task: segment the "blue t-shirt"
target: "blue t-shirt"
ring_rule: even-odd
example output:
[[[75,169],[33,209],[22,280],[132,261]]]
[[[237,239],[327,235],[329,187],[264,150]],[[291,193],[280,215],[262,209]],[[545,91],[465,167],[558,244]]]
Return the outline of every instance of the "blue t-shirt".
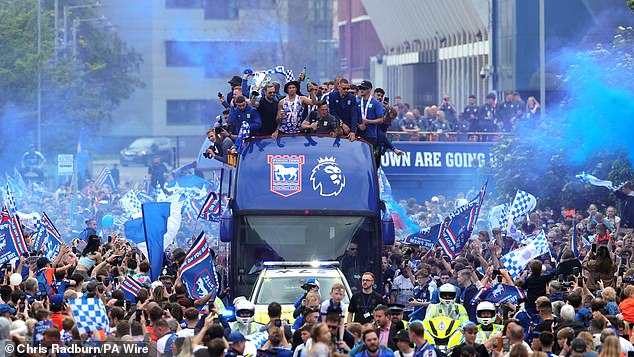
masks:
[[[279,348],[272,348],[269,350],[276,352],[275,356],[276,355],[278,357],[292,357],[294,352],[289,349]]]
[[[359,124],[363,124],[363,117],[364,111],[366,115],[364,119],[372,120],[380,118],[385,116],[386,111],[382,104],[375,99],[376,98],[371,97],[369,102],[361,98],[357,98],[357,104],[360,112],[359,119]],[[365,138],[370,139],[376,140],[378,133],[378,129],[380,124],[366,124],[366,130],[360,132],[360,135]]]
[[[262,124],[261,118],[259,112],[255,108],[248,104],[247,105],[244,111],[242,111],[236,107],[231,108],[227,121],[231,126],[232,130],[232,134],[237,135],[242,125],[242,122],[245,121],[249,123],[250,129],[250,135],[255,136],[259,135]]]

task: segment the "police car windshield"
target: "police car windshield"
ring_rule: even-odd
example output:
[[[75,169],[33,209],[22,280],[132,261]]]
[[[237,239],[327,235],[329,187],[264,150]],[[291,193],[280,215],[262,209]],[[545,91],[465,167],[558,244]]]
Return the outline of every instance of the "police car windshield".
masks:
[[[256,298],[256,304],[268,305],[270,302],[275,301],[283,305],[294,304],[297,300],[305,292],[300,286],[305,283],[307,279],[305,276],[297,276],[295,277],[264,277]],[[341,279],[336,277],[319,277],[320,287],[320,293],[323,299],[327,298],[333,284],[337,283],[341,283]],[[350,302],[347,293],[343,301],[347,304]]]

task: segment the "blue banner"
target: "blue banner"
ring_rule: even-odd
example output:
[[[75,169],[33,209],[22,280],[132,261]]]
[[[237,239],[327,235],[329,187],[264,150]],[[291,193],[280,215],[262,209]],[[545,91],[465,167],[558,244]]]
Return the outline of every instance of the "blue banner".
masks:
[[[0,264],[3,264],[13,259],[18,258],[25,252],[26,246],[24,240],[20,241],[20,237],[14,233],[12,218],[10,218],[8,210],[4,207],[0,220]]]
[[[170,202],[161,202],[159,203],[146,203],[142,205],[143,219],[143,225],[145,233],[145,239],[148,253],[147,257],[151,267],[151,272],[150,276],[152,281],[158,280],[163,267],[164,249],[164,236],[167,232],[167,225],[170,212]]]
[[[477,220],[479,213],[486,191],[487,183],[482,188],[478,196],[467,204],[458,208],[448,216],[444,220],[441,226],[441,230],[443,233],[440,238],[440,242],[446,254],[453,258],[456,254],[460,252],[470,237],[474,226]]]
[[[38,240],[41,245],[39,246],[34,246],[35,249],[42,251],[45,257],[52,261],[55,259],[60,252],[62,244],[62,240],[61,235],[54,226],[45,212],[43,212],[39,229],[38,236]]]
[[[438,224],[431,227],[424,228],[417,232],[409,235],[401,243],[414,245],[423,247],[427,249],[433,249],[433,247],[436,243],[438,241],[441,229],[441,224]]]
[[[490,153],[493,143],[451,142],[401,142],[395,141],[394,146],[405,153],[402,157],[389,150],[381,159],[381,165],[388,177],[395,175],[467,175],[476,173],[482,167],[488,167],[493,160]]]
[[[137,246],[141,245],[145,246],[145,234],[143,222],[143,218],[138,218],[129,220],[124,223],[124,232],[127,239],[132,242]],[[147,248],[145,248],[144,254],[145,254],[147,258]]]
[[[281,210],[311,210],[332,209],[352,211],[378,212],[379,195],[377,178],[371,145],[361,141],[351,142],[344,138],[300,136],[284,136],[277,139],[259,138],[246,141],[240,159],[237,174],[234,210],[258,210],[275,208]]]
[[[197,300],[213,292],[211,300],[212,302],[217,294],[217,283],[215,269],[211,255],[204,232],[201,232],[190,249],[180,269],[182,283],[186,286],[191,298]]]
[[[140,289],[142,288],[141,284],[133,278],[128,275],[125,280],[121,283],[120,288],[125,294],[125,299],[136,303],[136,298]]]
[[[509,302],[515,305],[519,304],[521,300],[525,298],[525,294],[523,290],[514,286],[501,283],[497,283],[492,285],[488,285],[481,289],[474,297],[471,302],[472,305],[477,305],[481,301],[488,301],[497,304],[501,304],[505,302]]]
[[[207,221],[218,222],[220,218],[220,200],[217,193],[211,191],[201,205],[201,200],[193,199],[192,205],[196,208],[198,208],[199,212],[197,218],[202,218]]]

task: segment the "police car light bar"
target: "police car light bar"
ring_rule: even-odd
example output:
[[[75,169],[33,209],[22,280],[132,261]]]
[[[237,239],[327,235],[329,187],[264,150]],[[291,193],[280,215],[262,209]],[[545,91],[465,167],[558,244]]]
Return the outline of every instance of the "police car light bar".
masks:
[[[316,261],[267,261],[263,262],[263,265],[269,267],[273,267],[277,266],[282,267],[292,267],[309,266],[317,268],[320,267],[335,266],[339,266],[339,262],[335,261],[320,261],[314,260]]]

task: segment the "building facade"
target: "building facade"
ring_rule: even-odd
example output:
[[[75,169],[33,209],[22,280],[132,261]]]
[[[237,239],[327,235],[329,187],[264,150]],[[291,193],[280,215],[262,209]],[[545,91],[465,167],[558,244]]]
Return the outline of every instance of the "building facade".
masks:
[[[235,75],[241,76],[244,69],[264,70],[280,65],[293,69],[296,75],[306,66],[310,80],[321,80],[335,75],[337,60],[336,46],[333,42],[334,7],[332,0],[312,0],[305,2],[295,2],[288,0],[139,0],[132,1],[110,0],[100,10],[116,27],[124,41],[143,55],[141,78],[145,86],[139,89],[115,111],[113,125],[102,134],[117,136],[175,136],[200,138],[223,109],[218,100],[218,92],[225,94],[230,90],[227,82]]]

